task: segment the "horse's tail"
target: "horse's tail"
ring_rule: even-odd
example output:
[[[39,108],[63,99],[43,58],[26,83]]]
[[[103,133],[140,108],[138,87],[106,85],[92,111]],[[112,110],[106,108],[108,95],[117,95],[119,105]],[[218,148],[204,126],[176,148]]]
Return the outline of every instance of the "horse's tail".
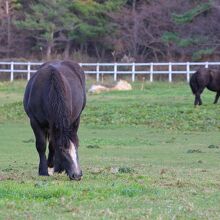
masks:
[[[63,79],[60,72],[54,67],[53,66],[49,66],[50,70],[50,84],[48,100],[49,108],[49,117],[51,118],[52,124],[50,125],[53,133],[55,132],[61,134],[63,134],[65,130],[69,128],[69,123],[68,119],[70,114],[67,106],[66,97],[66,93],[67,93],[65,85]]]
[[[190,79],[190,83],[189,83],[193,94],[197,94],[196,93],[199,89],[199,85],[197,79],[198,73],[199,75],[199,70],[197,71],[192,75]]]

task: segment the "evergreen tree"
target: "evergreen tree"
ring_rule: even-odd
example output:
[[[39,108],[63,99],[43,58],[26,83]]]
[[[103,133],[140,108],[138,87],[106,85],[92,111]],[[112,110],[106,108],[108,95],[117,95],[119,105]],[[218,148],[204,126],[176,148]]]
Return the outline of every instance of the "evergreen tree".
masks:
[[[67,0],[39,0],[38,2],[30,6],[30,12],[25,13],[25,20],[16,22],[16,24],[19,28],[23,28],[31,31],[32,35],[36,37],[38,43],[39,49],[42,47],[46,47],[46,55],[47,59],[50,59],[52,50],[56,42],[56,38],[60,35],[58,34],[66,30],[70,31],[75,29],[78,24],[78,20],[76,16],[72,13],[70,13],[68,6],[71,1]]]
[[[211,1],[197,1],[194,5],[189,2],[190,8],[181,13],[182,12],[176,13],[172,13],[171,15],[174,25],[173,31],[165,31],[161,39],[165,42],[174,44],[180,49],[180,53],[185,53],[188,58],[192,58],[194,60],[198,60],[205,56],[213,54],[215,46],[214,44],[213,34],[214,32],[209,30],[214,26],[212,22],[209,23],[209,17],[212,17],[212,13],[213,11]]]
[[[71,7],[71,11],[78,16],[79,21],[79,25],[77,29],[69,33],[72,39],[80,45],[81,49],[85,49],[87,54],[89,49],[95,52],[96,55],[99,59],[101,56],[99,51],[108,48],[106,41],[106,37],[113,33],[113,29],[110,23],[108,13],[119,9],[124,4],[125,0],[113,0],[101,1],[87,0],[83,1],[77,0],[73,2]]]
[[[90,41],[95,45],[98,40],[101,39],[110,32],[106,15],[107,11],[115,10],[123,1],[110,0],[102,3],[92,0],[87,0],[83,1],[77,0],[40,0],[29,6],[29,12],[25,12],[25,20],[16,22],[17,27],[31,31],[32,37],[36,37],[38,44],[38,48],[46,48],[46,55],[47,59],[50,59],[52,50],[56,45],[65,42],[64,53],[66,58],[69,56],[69,52],[71,45],[74,42],[82,47],[87,48]]]
[[[20,0],[3,0],[1,1],[0,2],[0,31],[1,29],[0,40],[1,44],[6,45],[6,51],[5,49],[6,57],[9,57],[12,50],[11,46],[12,44],[12,22],[16,11],[20,9],[21,7],[21,5]],[[8,39],[5,41],[3,40]],[[4,48],[3,51],[1,52],[4,52]]]

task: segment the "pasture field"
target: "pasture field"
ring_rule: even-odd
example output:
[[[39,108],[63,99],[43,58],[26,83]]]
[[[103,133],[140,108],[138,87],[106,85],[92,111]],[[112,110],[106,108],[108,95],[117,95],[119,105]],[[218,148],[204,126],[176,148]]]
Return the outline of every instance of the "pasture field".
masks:
[[[142,83],[133,83],[134,91],[112,92],[95,95],[88,95],[87,106],[83,114],[79,131],[80,141],[79,157],[84,176],[80,182],[70,181],[65,174],[56,174],[50,177],[41,177],[37,176],[38,162],[38,156],[34,144],[34,137],[22,106],[22,98],[26,82],[17,82],[11,83],[0,83],[0,219],[216,219],[220,219],[220,104],[212,105],[215,94],[206,90],[202,96],[204,105],[194,108],[193,103],[194,99],[188,85],[184,83],[173,83],[159,82],[140,84]]]

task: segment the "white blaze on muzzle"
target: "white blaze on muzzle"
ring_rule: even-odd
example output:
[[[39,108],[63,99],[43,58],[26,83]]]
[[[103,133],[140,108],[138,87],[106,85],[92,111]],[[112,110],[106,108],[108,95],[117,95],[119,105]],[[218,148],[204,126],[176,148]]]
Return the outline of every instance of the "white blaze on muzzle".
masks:
[[[70,147],[69,152],[71,157],[76,170],[74,170],[78,173],[82,172],[81,171],[80,167],[79,166],[77,154],[76,147],[70,140]]]

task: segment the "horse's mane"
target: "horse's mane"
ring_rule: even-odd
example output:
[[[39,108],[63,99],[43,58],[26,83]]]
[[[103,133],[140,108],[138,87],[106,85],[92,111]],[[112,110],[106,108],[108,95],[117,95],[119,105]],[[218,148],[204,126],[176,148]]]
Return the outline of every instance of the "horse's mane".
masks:
[[[70,115],[70,111],[67,106],[65,99],[66,93],[67,93],[65,85],[61,74],[58,70],[58,69],[51,65],[50,65],[46,68],[49,68],[50,72],[50,84],[49,95],[48,99],[50,111],[49,113],[52,120],[52,125],[53,133],[58,134],[60,138],[61,136],[62,143],[67,141],[67,137],[66,136],[68,133],[69,125],[70,127],[69,121]],[[66,145],[65,142],[64,145]]]

